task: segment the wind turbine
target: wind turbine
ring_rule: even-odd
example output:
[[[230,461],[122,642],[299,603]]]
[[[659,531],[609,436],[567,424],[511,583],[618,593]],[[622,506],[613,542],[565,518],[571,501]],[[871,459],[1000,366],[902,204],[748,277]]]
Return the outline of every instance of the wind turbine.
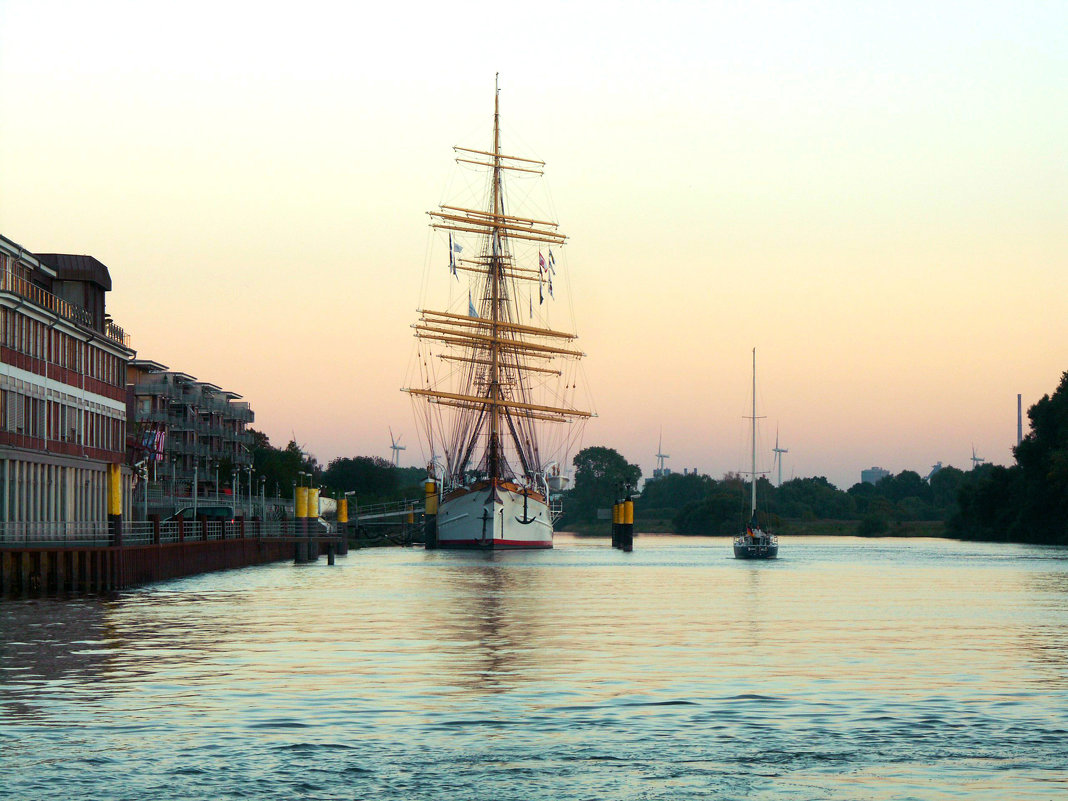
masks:
[[[657,468],[653,475],[660,477],[664,475],[665,465],[665,460],[671,457],[670,456],[662,453],[662,428],[661,426],[660,436],[658,444],[658,453],[656,454],[657,462]]]
[[[972,453],[971,460],[973,463],[973,470],[986,461],[985,458],[977,457],[975,448],[973,443],[972,448]]]
[[[399,445],[400,440],[403,435],[400,437],[394,438],[390,426],[389,431],[391,439],[392,461],[394,467],[398,467],[399,459],[399,452],[406,449],[406,446]]]
[[[775,455],[775,459],[778,465],[778,486],[781,486],[782,482],[782,454],[789,453],[788,449],[779,448],[779,437],[778,426],[776,432],[776,439],[775,446],[772,451]]]

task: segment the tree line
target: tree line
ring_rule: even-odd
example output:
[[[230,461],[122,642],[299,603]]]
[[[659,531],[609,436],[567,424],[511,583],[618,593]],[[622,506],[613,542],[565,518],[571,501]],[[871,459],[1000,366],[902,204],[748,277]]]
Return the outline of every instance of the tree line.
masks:
[[[950,466],[933,473],[927,481],[910,469],[884,478],[876,484],[857,483],[843,492],[823,477],[795,478],[775,488],[765,477],[758,478],[759,518],[773,527],[784,521],[855,521],[855,532],[865,535],[892,534],[898,526],[914,521],[944,521],[948,535],[962,539],[1068,544],[1068,375],[1065,371],[1055,392],[1042,398],[1028,410],[1031,430],[1015,449],[1013,466],[983,465],[966,472]],[[264,433],[254,430],[253,465],[257,480],[263,476],[266,492],[290,499],[300,472],[335,497],[354,491],[361,505],[421,497],[425,471],[420,468],[398,468],[382,457],[338,457],[324,467],[291,440],[284,448],[275,448]],[[645,483],[635,505],[637,520],[668,520],[676,533],[714,535],[736,533],[748,518],[749,483],[743,476],[731,473],[718,480],[697,473],[668,475]],[[575,486],[564,494],[564,515],[561,525],[594,523],[601,509],[608,509],[627,490],[636,491],[642,470],[608,446],[583,448],[574,458]],[[230,467],[222,465],[221,473],[227,475]]]
[[[291,499],[298,480],[321,488],[329,496],[339,498],[346,493],[355,493],[358,503],[362,505],[422,497],[426,470],[414,467],[395,467],[386,459],[371,456],[339,457],[332,460],[324,467],[311,455],[304,452],[293,439],[283,448],[274,447],[265,433],[250,429],[254,440],[252,451],[253,467],[257,479],[264,477],[265,491],[278,497]]]
[[[910,469],[884,478],[875,484],[858,483],[843,492],[823,477],[795,478],[775,488],[766,478],[758,477],[759,519],[772,528],[784,521],[855,521],[855,532],[864,535],[896,533],[911,521],[943,521],[948,535],[962,539],[1068,544],[1068,371],[1053,394],[1045,396],[1029,409],[1030,432],[1014,450],[1015,466],[982,465],[966,472],[951,466],[936,471],[926,480]],[[636,520],[670,520],[673,532],[684,534],[720,535],[737,533],[749,516],[749,482],[742,475],[728,474],[719,480],[696,474],[672,474],[646,482],[636,501]],[[575,485],[565,496],[563,525],[596,522],[599,509],[609,508],[628,488],[635,489],[641,477],[641,469],[610,447],[598,446],[581,450],[574,459]]]

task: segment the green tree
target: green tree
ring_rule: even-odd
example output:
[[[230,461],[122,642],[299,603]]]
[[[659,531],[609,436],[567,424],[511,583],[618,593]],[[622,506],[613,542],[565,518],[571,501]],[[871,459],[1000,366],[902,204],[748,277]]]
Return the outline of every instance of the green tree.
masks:
[[[853,519],[857,514],[856,503],[852,495],[842,492],[832,485],[825,476],[795,479],[785,482],[769,496],[769,505],[782,517],[798,519]],[[763,492],[763,488],[758,486],[758,492]]]
[[[987,466],[970,472],[960,488],[957,499],[959,511],[950,521],[951,530],[961,538],[1005,540],[1057,544],[1068,544],[1068,372],[1064,372],[1054,394],[1044,396],[1027,411],[1032,429],[1015,449],[1016,465],[1008,468]]]
[[[573,464],[575,468],[575,487],[565,496],[565,512],[569,522],[588,522],[596,519],[598,509],[610,507],[619,496],[621,486],[626,485],[635,488],[642,475],[639,465],[628,463],[622,455],[613,449],[601,446],[584,448],[574,457]]]
[[[656,510],[679,510],[687,504],[705,499],[710,491],[713,482],[710,476],[694,474],[671,474],[655,480],[647,480],[640,497],[640,507],[645,512]]]
[[[947,466],[936,472],[930,477],[931,499],[932,505],[946,519],[956,512],[956,500],[958,492],[966,474],[961,470],[952,466]]]
[[[300,471],[316,473],[317,464],[312,456],[307,458],[295,441],[290,441],[285,449],[279,449],[272,446],[266,434],[250,429],[253,436],[253,445],[252,450],[253,468],[257,474],[266,478],[265,491],[269,494],[278,494],[282,497],[292,498],[294,484]],[[224,470],[222,475],[229,475]]]
[[[676,515],[672,523],[679,534],[690,534],[707,536],[736,534],[741,532],[748,516],[749,508],[747,501],[748,484],[736,474],[729,474],[721,481],[713,481],[708,495],[702,500],[686,504]]]
[[[415,468],[396,468],[388,460],[378,457],[359,456],[357,457],[340,457],[331,461],[323,475],[324,484],[339,495],[346,492],[355,492],[359,503],[364,504],[376,503],[400,499],[404,494],[403,490],[409,488],[414,483],[410,474],[413,470],[421,476],[426,472]]]

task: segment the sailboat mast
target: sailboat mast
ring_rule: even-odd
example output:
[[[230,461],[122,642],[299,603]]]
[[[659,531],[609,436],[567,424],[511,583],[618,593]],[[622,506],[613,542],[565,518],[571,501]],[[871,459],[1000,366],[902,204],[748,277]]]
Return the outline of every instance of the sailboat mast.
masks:
[[[503,216],[503,201],[501,195],[501,164],[499,114],[499,82],[495,75],[495,88],[492,192],[492,209],[495,222],[491,231],[491,325],[490,360],[490,394],[491,398],[489,440],[487,465],[489,477],[495,479],[501,476],[500,433],[500,362],[499,333],[501,258],[500,248],[501,240],[501,230],[500,221]]]
[[[756,484],[757,480],[756,465],[756,434],[755,430],[756,424],[756,373],[755,346],[753,350],[752,391],[752,429],[751,438],[752,446],[751,477],[752,481],[751,490],[751,515],[755,515],[756,509]]]

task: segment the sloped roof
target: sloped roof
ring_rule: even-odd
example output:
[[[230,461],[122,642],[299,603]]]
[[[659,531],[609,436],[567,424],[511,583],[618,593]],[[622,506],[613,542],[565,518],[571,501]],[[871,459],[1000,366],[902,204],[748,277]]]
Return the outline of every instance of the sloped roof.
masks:
[[[57,273],[56,278],[61,281],[68,280],[93,282],[108,292],[113,288],[108,268],[96,258],[86,255],[56,254],[35,253],[34,255],[42,262],[53,268]]]

